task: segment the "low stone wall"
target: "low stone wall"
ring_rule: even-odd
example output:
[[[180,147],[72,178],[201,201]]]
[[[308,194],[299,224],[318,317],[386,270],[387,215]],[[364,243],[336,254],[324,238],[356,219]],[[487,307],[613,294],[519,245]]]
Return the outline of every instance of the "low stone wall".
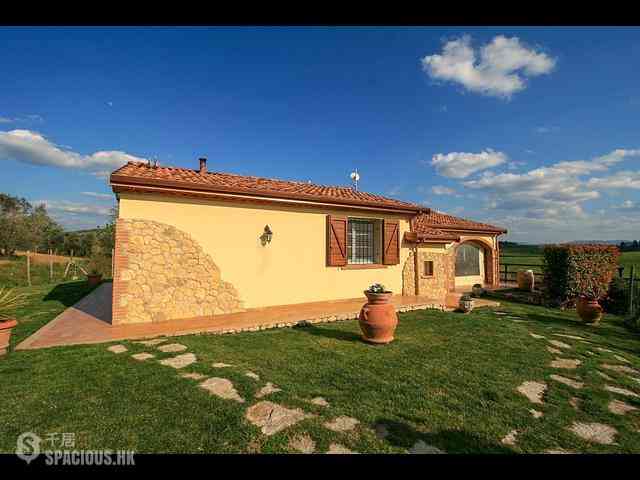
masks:
[[[242,303],[238,293],[232,284],[222,281],[220,270],[210,257],[190,235],[169,225],[147,220],[133,219],[118,219],[116,226],[116,237],[112,324],[157,322],[168,320],[242,311]]]

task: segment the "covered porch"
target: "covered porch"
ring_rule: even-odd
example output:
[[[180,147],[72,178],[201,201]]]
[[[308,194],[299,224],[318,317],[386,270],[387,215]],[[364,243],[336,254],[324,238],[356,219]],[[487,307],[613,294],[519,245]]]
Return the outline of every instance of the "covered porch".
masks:
[[[112,283],[104,283],[91,293],[18,345],[16,349],[34,349],[58,346],[99,343],[123,340],[147,339],[160,336],[174,336],[199,333],[220,334],[252,331],[310,323],[320,323],[357,318],[361,307],[365,302],[364,298],[318,302],[250,309],[242,312],[141,324],[111,325]],[[392,299],[398,312],[432,308],[445,309],[442,301],[422,296],[395,295]]]

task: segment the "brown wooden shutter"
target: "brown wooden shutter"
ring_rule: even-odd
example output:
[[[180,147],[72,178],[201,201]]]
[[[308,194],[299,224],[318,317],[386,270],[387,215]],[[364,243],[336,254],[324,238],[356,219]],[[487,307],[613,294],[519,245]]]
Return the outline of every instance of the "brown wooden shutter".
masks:
[[[384,220],[383,239],[383,264],[390,265],[399,264],[399,221]]]
[[[328,215],[327,218],[327,266],[343,266],[347,264],[347,252],[346,248],[347,242],[347,218]]]

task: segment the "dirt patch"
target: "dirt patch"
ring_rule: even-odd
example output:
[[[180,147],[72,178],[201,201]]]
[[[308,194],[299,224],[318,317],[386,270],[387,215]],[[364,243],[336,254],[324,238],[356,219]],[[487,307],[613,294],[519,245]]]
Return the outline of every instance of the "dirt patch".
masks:
[[[571,369],[576,369],[582,362],[576,359],[571,359],[555,358],[549,365],[554,368]]]
[[[574,422],[569,430],[584,440],[595,443],[606,445],[614,444],[615,437],[618,433],[615,428],[605,424],[597,423],[586,423]]]
[[[291,439],[289,443],[289,447],[294,450],[298,451],[302,453],[313,453],[315,450],[316,443],[309,435],[305,433],[306,434],[300,434]]]
[[[608,410],[612,413],[619,415],[625,415],[626,413],[638,410],[639,409],[622,401],[614,400],[608,403]]]
[[[558,375],[553,374],[555,375],[550,375],[550,378],[556,381],[576,389],[581,389],[584,387],[584,383],[578,381],[573,379]]]
[[[543,404],[543,397],[547,387],[545,383],[533,381],[524,381],[516,390],[529,399],[529,401],[535,404]]]
[[[237,392],[232,382],[225,378],[213,377],[199,384],[200,387],[206,390],[210,393],[224,399],[233,400],[243,404],[244,400]]]
[[[244,417],[252,424],[258,426],[264,435],[272,435],[284,429],[297,423],[302,420],[312,416],[299,409],[290,409],[269,401],[262,401],[248,408]]]

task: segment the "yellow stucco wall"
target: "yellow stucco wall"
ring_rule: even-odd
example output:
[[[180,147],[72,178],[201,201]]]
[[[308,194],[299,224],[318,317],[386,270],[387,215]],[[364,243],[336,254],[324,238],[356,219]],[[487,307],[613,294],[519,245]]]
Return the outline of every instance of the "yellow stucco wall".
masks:
[[[220,270],[222,279],[235,287],[246,308],[362,297],[364,289],[374,282],[380,282],[395,293],[402,293],[402,267],[410,251],[406,248],[400,247],[400,263],[382,268],[354,270],[326,266],[326,216],[330,214],[363,218],[383,218],[400,220],[400,241],[409,229],[409,217],[397,214],[354,211],[324,210],[302,206],[267,206],[246,203],[122,193],[119,199],[119,217],[127,219],[143,219],[169,224],[191,235],[212,258]],[[273,234],[272,242],[263,247],[259,238],[266,224],[270,226]]]

